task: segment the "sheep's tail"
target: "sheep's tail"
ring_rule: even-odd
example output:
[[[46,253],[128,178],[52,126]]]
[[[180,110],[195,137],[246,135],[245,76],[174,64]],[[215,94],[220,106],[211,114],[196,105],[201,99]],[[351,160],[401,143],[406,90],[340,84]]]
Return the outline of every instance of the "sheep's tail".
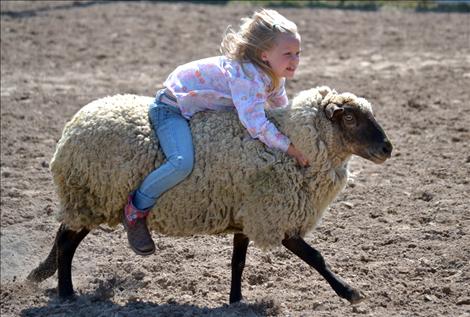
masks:
[[[59,269],[59,275],[61,274],[59,267],[60,264],[64,268],[68,262],[71,263],[75,250],[83,239],[89,232],[88,228],[83,228],[78,231],[71,230],[62,222],[58,230],[51,250],[47,258],[42,262],[27,276],[27,280],[31,282],[37,283],[41,282],[50,277]],[[60,275],[58,280],[62,279]],[[64,269],[61,273],[64,274]]]
[[[30,273],[27,277],[27,280],[31,282],[39,283],[45,280],[53,275],[57,270],[58,266],[57,261],[58,255],[57,248],[57,244],[61,231],[63,231],[66,226],[62,224],[59,229],[57,233],[54,241],[53,246],[49,254],[46,259],[42,262],[34,269]]]

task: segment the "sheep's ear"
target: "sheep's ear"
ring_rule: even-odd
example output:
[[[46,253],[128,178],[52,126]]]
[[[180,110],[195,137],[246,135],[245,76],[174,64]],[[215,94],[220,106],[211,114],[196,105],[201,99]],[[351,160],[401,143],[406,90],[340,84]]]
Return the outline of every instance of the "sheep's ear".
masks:
[[[344,109],[336,104],[332,103],[329,103],[325,108],[325,113],[328,119],[332,120],[336,120],[340,114],[341,115],[343,113]]]

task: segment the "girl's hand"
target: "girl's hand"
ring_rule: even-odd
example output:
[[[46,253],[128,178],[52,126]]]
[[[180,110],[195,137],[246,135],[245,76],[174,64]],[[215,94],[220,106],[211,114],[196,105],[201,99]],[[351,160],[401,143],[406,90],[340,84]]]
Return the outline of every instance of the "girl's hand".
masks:
[[[301,167],[306,167],[310,166],[310,164],[308,160],[304,154],[300,151],[291,143],[288,148],[287,153],[290,156],[294,158]]]

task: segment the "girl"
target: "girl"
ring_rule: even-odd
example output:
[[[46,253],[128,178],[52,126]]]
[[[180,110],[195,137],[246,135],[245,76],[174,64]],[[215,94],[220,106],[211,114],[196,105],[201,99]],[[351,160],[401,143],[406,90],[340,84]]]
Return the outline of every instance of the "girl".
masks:
[[[300,166],[308,166],[308,160],[266,117],[265,108],[287,107],[288,101],[285,89],[285,78],[292,79],[299,64],[300,52],[300,38],[296,25],[275,11],[264,9],[254,13],[252,17],[243,18],[239,32],[228,30],[221,43],[221,51],[223,55],[195,61],[179,66],[172,72],[164,83],[165,88],[157,93],[155,101],[149,108],[149,117],[166,158],[166,162],[150,173],[135,192],[130,194],[123,213],[123,224],[127,231],[129,244],[136,253],[142,255],[149,255],[155,252],[155,246],[146,224],[146,217],[159,196],[187,177],[192,171],[194,160],[194,152],[191,132],[188,121],[194,113],[210,109],[217,110],[235,107],[241,122],[253,138],[257,138],[269,147],[280,149],[295,159]]]

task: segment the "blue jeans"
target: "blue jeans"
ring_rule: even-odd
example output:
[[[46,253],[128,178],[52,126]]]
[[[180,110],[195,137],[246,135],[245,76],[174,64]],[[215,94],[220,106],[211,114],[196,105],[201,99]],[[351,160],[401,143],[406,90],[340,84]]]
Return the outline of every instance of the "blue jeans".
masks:
[[[194,152],[192,140],[192,134],[190,129],[188,120],[182,116],[181,112],[177,107],[168,105],[162,102],[161,99],[163,92],[159,91],[156,96],[155,102],[149,106],[149,117],[161,147],[166,157],[166,161],[146,177],[134,194],[133,203],[136,208],[142,210],[152,207],[159,196],[186,178],[192,172],[194,161]]]

